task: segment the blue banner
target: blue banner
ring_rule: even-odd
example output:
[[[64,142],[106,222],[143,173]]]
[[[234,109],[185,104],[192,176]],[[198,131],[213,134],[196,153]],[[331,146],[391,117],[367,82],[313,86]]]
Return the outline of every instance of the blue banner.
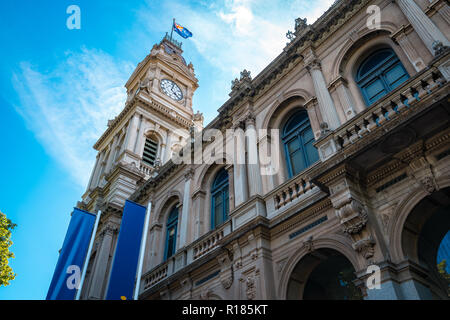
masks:
[[[71,219],[57,263],[46,299],[49,300],[74,300],[76,294],[88,248],[96,218],[94,214],[75,208],[74,209]]]
[[[146,207],[140,205],[130,201],[126,200],[123,212],[119,235],[111,271],[106,298],[108,300],[120,300],[125,299],[129,300],[133,299],[133,294],[138,263],[139,254],[146,211]]]

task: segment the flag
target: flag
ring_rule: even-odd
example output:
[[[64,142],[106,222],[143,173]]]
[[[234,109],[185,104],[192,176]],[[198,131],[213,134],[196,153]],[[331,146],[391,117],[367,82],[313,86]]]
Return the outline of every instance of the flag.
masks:
[[[126,199],[116,249],[114,257],[106,297],[107,300],[132,300],[133,294],[137,269],[143,229],[146,211],[146,207],[140,205]]]
[[[182,37],[186,39],[187,38],[192,37],[193,34],[186,28],[180,25],[175,22],[174,22],[173,26],[173,30],[177,33]]]
[[[61,250],[50,286],[46,298],[48,300],[74,300],[81,277],[81,273],[83,268],[92,234],[96,218],[94,214],[75,208],[74,208],[64,242]]]

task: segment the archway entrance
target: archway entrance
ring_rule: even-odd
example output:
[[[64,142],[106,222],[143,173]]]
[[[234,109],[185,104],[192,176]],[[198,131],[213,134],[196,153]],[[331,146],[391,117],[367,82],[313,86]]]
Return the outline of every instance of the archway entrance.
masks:
[[[450,237],[448,235],[450,228],[450,188],[446,188],[430,195],[420,201],[409,214],[402,229],[402,247],[405,258],[410,260],[426,270],[424,288],[423,292],[419,292],[424,299],[449,299],[449,283],[448,269],[442,265],[450,263],[449,250]]]
[[[297,299],[310,300],[357,300],[362,299],[361,291],[352,283],[356,279],[354,267],[346,257],[337,251],[332,249],[318,249],[308,254],[299,261],[291,274],[288,285],[287,299],[293,300]]]

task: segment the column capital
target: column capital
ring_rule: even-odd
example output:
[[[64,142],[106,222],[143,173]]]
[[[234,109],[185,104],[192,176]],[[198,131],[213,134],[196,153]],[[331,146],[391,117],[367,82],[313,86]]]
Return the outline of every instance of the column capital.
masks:
[[[192,179],[195,173],[195,170],[192,168],[190,168],[186,170],[184,174],[185,180],[188,181]]]
[[[248,112],[250,113],[247,113],[244,119],[246,128],[247,127],[252,125],[255,126],[256,124],[256,118],[253,112]]]

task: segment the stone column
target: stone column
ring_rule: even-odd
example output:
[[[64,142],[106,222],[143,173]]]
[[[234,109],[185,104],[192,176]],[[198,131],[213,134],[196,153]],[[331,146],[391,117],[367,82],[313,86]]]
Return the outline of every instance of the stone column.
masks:
[[[204,206],[206,193],[201,190],[199,190],[193,194],[192,199],[192,204],[194,220],[193,237],[192,241],[193,240],[194,241],[204,234],[205,217],[204,216]]]
[[[96,160],[94,168],[91,174],[91,176],[88,185],[88,190],[91,190],[93,182],[94,181],[95,181],[94,175],[95,176],[98,169],[99,163],[100,153],[98,153],[96,157]]]
[[[321,64],[317,59],[313,59],[313,61],[306,66],[311,75],[320,109],[324,122],[326,122],[330,130],[334,130],[340,126],[340,121],[334,104],[331,96],[327,88],[326,82],[321,69]]]
[[[408,36],[404,27],[402,27],[400,31],[396,34],[393,36],[402,49],[405,53],[408,58],[408,59],[414,67],[417,72],[418,72],[425,68],[425,64],[421,57],[420,57],[408,38]]]
[[[234,163],[233,167],[234,179],[235,207],[237,207],[248,199],[248,194],[247,177],[246,166],[245,143],[245,133],[242,129],[242,123],[238,124],[240,125],[234,127],[233,144],[233,151]]]
[[[246,127],[246,134],[248,137],[248,163],[247,167],[248,171],[249,195],[250,197],[258,194],[261,195],[262,193],[262,180],[260,168],[259,163],[258,142],[254,116],[251,114],[245,119]]]
[[[136,143],[138,120],[139,122],[139,116],[138,114],[134,114],[130,120],[129,126],[128,127],[127,134],[125,140],[125,149],[134,152],[135,143]]]
[[[88,299],[104,299],[103,294],[104,294],[103,289],[107,278],[106,276],[108,263],[110,256],[114,233],[119,229],[113,226],[108,224],[102,232],[99,247],[97,251],[97,255],[96,260],[92,274],[91,283],[89,289]]]
[[[163,164],[170,160],[172,150],[171,149],[172,138],[173,136],[171,131],[169,129],[167,132],[165,145],[165,151],[161,156],[162,160],[162,164]]]
[[[109,172],[111,168],[113,160],[115,156],[116,150],[115,150],[117,146],[118,140],[118,136],[116,135],[113,140],[113,142],[110,148],[110,153],[108,159],[107,158],[106,171],[104,172]]]
[[[145,145],[145,141],[143,141],[145,137],[145,132],[144,132],[146,128],[146,120],[141,114],[140,118],[138,131],[136,141],[133,152],[142,156],[143,148],[144,143]]]
[[[414,29],[425,44],[426,46],[433,55],[436,55],[434,47],[435,42],[439,42],[446,46],[450,45],[448,40],[446,37],[416,3],[414,0],[397,0],[396,2],[411,24]]]
[[[349,89],[348,90],[347,83],[347,82],[344,78],[340,77],[334,81],[334,85],[336,86],[336,91],[338,95],[341,102],[346,119],[347,120],[351,119],[356,113],[355,109],[356,110],[354,101]]]
[[[191,197],[190,193],[191,187],[191,181],[194,174],[194,169],[188,169],[185,175],[185,182],[183,200],[181,220],[180,231],[179,244],[178,242],[177,249],[182,248],[186,245],[188,233],[189,223],[188,224],[191,202]]]
[[[230,212],[235,209],[234,198],[235,198],[234,193],[234,170],[233,165],[227,165],[225,168],[226,171],[227,169],[229,180],[229,208]]]
[[[94,185],[94,187],[98,186],[100,177],[102,173],[102,167],[105,165],[104,160],[105,156],[105,152],[102,152],[100,156],[100,157],[97,168],[94,180],[93,179]]]

